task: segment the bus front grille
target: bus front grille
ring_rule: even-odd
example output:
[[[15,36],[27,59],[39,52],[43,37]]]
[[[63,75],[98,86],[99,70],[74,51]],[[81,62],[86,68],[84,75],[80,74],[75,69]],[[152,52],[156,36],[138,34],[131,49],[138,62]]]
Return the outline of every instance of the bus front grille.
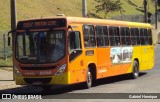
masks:
[[[49,82],[53,79],[51,78],[23,78],[26,83],[31,84],[38,82],[42,82],[40,83],[45,84],[51,83]]]
[[[21,67],[22,70],[46,70],[55,69],[57,67],[55,66],[51,66],[49,67]]]

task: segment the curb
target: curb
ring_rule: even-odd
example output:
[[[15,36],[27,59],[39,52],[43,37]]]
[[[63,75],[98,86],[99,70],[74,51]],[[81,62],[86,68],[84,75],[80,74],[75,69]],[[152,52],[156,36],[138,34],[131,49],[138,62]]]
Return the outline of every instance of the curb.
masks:
[[[15,88],[22,87],[21,85],[9,84],[7,85],[0,86],[0,90],[3,90]]]

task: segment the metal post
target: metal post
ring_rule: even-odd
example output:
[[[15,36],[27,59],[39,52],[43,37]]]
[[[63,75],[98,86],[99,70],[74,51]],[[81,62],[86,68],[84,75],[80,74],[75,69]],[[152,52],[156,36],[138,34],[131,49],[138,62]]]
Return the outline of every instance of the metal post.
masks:
[[[155,28],[156,30],[158,26],[157,21],[157,9],[158,5],[157,2],[158,4],[157,0],[155,2]]]
[[[4,60],[7,60],[6,53],[6,36],[7,35],[3,34],[3,38],[4,46]]]
[[[10,1],[11,5],[11,30],[15,30],[16,28],[16,0],[12,0]]]
[[[10,6],[11,12],[11,30],[15,30],[16,28],[16,0],[10,0],[11,8]],[[14,47],[13,45],[14,43],[14,34],[12,34],[12,45],[13,57],[14,59],[14,49],[13,51]],[[14,75],[14,70],[15,70],[13,66],[13,80],[15,80]],[[13,65],[14,67],[14,62]]]
[[[82,0],[82,16],[85,17],[87,16],[87,5],[86,0]]]
[[[144,23],[147,23],[147,0],[144,0],[144,4],[143,2],[144,6]]]

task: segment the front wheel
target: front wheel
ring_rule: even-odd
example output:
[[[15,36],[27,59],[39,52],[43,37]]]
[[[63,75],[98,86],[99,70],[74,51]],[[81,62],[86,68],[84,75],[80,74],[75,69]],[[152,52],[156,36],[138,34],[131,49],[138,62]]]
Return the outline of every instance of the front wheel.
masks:
[[[139,76],[139,65],[137,61],[135,59],[133,66],[132,77],[133,79],[137,79]]]
[[[86,80],[87,79],[85,84],[87,84],[84,86],[87,86],[85,87],[89,89],[92,85],[92,80],[93,82],[92,78],[92,74],[89,68],[88,69],[87,74],[86,78],[87,76]]]

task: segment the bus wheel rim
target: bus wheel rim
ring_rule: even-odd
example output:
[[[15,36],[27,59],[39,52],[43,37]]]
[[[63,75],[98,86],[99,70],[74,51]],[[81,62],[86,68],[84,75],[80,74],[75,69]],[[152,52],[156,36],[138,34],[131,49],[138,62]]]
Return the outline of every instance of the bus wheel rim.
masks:
[[[137,78],[138,74],[138,66],[135,62],[134,69],[134,74]]]
[[[90,85],[91,83],[92,77],[91,79],[91,74],[92,73],[88,72],[88,80],[87,80]]]

